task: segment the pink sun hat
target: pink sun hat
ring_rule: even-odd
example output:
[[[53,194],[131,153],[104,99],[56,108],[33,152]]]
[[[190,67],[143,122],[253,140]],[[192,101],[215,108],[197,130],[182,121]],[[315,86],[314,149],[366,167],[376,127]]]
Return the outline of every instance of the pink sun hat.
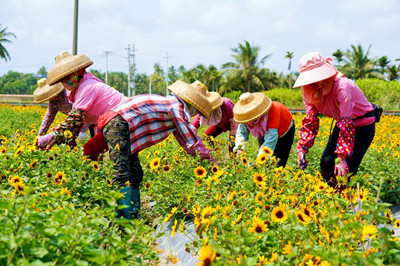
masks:
[[[293,87],[294,88],[300,87],[320,81],[327,79],[336,75],[338,71],[329,61],[333,60],[330,58],[323,58],[321,54],[317,52],[311,52],[302,56],[299,62],[300,75],[298,77]]]

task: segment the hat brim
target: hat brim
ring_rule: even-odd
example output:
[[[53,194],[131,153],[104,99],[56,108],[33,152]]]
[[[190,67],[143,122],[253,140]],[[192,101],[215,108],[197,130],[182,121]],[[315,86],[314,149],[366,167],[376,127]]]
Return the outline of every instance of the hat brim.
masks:
[[[244,124],[256,120],[265,114],[271,109],[272,105],[272,100],[267,96],[263,93],[255,92],[257,93],[253,93],[251,102],[245,102],[243,103],[240,101],[236,103],[233,109],[234,116],[234,120],[239,124]]]
[[[33,95],[34,99],[34,103],[42,103],[47,101],[54,97],[63,91],[64,89],[63,85],[61,83],[57,83],[51,86],[50,87],[47,83],[45,86],[37,88],[34,92]]]
[[[57,63],[49,70],[47,74],[48,84],[51,85],[61,81],[64,78],[78,70],[87,68],[93,64],[93,61],[89,59],[86,55],[82,54],[77,54],[79,55],[70,56],[64,59]]]
[[[323,64],[323,65],[317,68],[302,72],[300,74],[296,80],[295,85],[294,83],[293,88],[297,88],[300,87],[324,80],[334,76],[339,72],[331,66],[327,65],[328,64]]]
[[[201,115],[207,118],[209,118],[211,113],[212,107],[211,103],[209,102],[205,96],[200,94],[196,92],[197,90],[196,88],[189,84],[179,80],[174,83],[168,86],[167,88],[172,92],[194,107]]]
[[[215,92],[209,92],[209,97],[207,94],[207,98],[212,105],[212,111],[213,111],[219,108],[223,104],[223,100],[219,93]]]

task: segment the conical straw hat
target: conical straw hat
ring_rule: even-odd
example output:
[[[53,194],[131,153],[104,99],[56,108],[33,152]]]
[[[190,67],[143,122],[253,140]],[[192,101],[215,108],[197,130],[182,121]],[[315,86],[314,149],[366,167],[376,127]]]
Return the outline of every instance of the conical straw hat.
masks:
[[[64,86],[60,83],[56,83],[55,85],[51,85],[53,86],[48,85],[47,80],[46,78],[42,78],[36,83],[38,84],[38,88],[33,92],[34,102],[37,103],[42,103],[54,97],[64,90]]]
[[[201,82],[197,81],[191,84],[189,84],[178,79],[176,82],[168,86],[168,89],[175,94],[191,105],[196,108],[196,110],[200,112],[204,117],[209,118],[212,108],[211,103],[207,99],[206,95],[207,87],[203,84]]]
[[[212,111],[216,110],[217,109],[223,104],[223,100],[219,93],[215,92],[211,92],[207,91],[206,94],[206,96],[209,102],[211,103],[212,107]]]
[[[233,109],[234,119],[237,123],[242,124],[250,122],[255,120],[259,118],[270,110],[272,103],[271,99],[264,94],[259,92],[251,93],[248,92],[241,95],[238,102],[235,105]]]
[[[49,85],[52,85],[57,82],[78,70],[85,68],[93,64],[93,61],[89,59],[86,55],[82,54],[74,55],[75,56],[70,55],[67,51],[64,51],[55,56],[55,64],[48,72],[47,76]]]

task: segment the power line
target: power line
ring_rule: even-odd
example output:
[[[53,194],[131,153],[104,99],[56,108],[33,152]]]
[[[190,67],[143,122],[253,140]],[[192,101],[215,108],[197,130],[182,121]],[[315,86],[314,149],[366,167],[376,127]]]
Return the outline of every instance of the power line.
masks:
[[[135,95],[135,83],[133,79],[132,78],[132,73],[135,68],[135,51],[137,51],[137,49],[135,49],[135,45],[133,45],[131,46],[129,43],[127,49],[126,47],[127,52],[128,68],[128,84],[127,88],[128,92],[128,97],[131,97]],[[132,65],[131,63],[132,61]]]
[[[108,84],[108,57],[111,52],[112,51],[103,51],[104,54],[105,52],[106,58],[106,68],[105,79],[105,83]]]
[[[168,56],[168,52],[166,52],[166,56],[163,58],[166,59],[166,79],[165,77],[166,83],[166,96],[170,95],[169,94],[168,89],[168,84],[169,86],[168,81],[168,59],[172,57]]]

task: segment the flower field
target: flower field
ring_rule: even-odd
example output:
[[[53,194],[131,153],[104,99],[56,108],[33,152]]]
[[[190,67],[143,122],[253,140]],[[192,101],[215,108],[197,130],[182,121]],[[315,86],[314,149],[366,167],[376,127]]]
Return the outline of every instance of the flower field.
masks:
[[[397,130],[400,126],[400,117],[385,115],[377,125],[376,136],[361,165],[358,174],[350,182],[353,188],[346,190],[340,195],[323,183],[318,172],[319,158],[328,139],[332,119],[321,118],[320,132],[308,157],[311,163],[304,172],[297,168],[295,146],[285,169],[275,167],[276,160],[268,154],[256,159],[258,149],[255,138],[251,138],[246,154],[236,158],[228,157],[227,134],[219,136],[215,141],[213,156],[219,161],[217,166],[187,155],[172,136],[161,143],[141,152],[139,156],[145,174],[141,188],[142,202],[141,219],[130,221],[115,218],[116,200],[122,196],[112,184],[112,166],[106,155],[104,161],[92,162],[82,157],[82,143],[73,149],[64,145],[56,146],[48,151],[39,151],[34,144],[38,128],[46,110],[44,107],[0,105],[0,240],[0,264],[25,265],[29,264],[110,265],[160,264],[160,254],[164,253],[171,264],[178,262],[178,258],[159,248],[157,241],[162,235],[154,228],[166,222],[172,224],[171,237],[177,232],[185,233],[185,222],[190,221],[195,224],[196,234],[187,236],[194,241],[186,246],[186,251],[197,257],[200,265],[224,265],[231,264],[254,265],[274,264],[291,265],[365,265],[400,264],[400,243],[391,228],[400,228],[400,221],[395,219],[389,208],[390,203],[400,204],[400,137]],[[301,115],[294,116],[297,130],[301,123]],[[148,202],[156,202],[152,208]],[[56,122],[64,117],[59,115]]]

